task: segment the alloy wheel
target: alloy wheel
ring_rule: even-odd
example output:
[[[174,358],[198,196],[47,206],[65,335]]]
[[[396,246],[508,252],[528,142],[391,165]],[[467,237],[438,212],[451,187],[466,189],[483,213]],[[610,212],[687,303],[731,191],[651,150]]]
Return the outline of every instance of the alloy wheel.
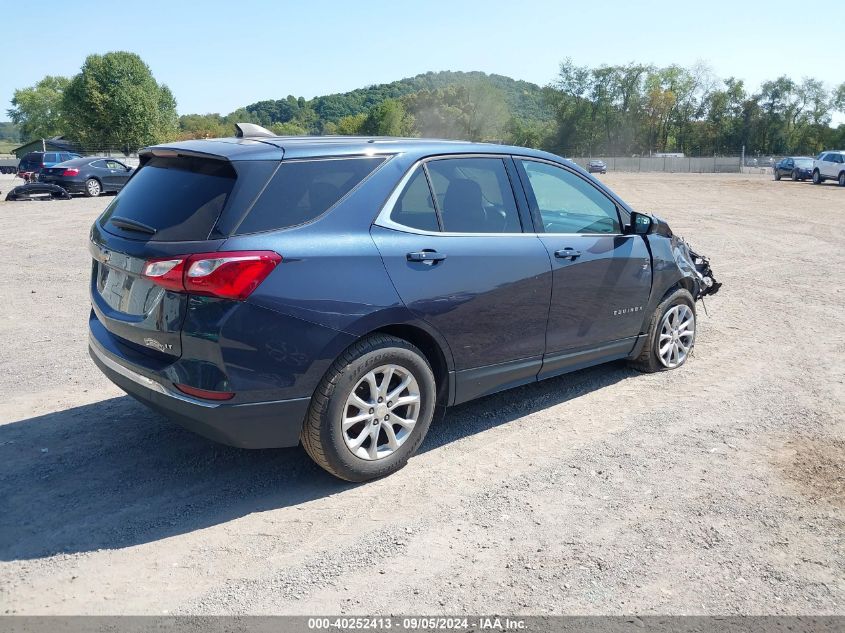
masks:
[[[347,399],[341,424],[344,441],[348,449],[356,456],[362,459],[372,461],[385,458],[394,453],[410,436],[417,422],[421,409],[421,399],[419,386],[415,376],[407,369],[397,364],[388,364],[372,370],[359,380]]]
[[[691,308],[685,304],[678,304],[668,310],[662,319],[658,344],[658,358],[664,366],[671,369],[679,366],[686,360],[693,346],[695,335],[695,317]]]
[[[93,197],[99,196],[101,188],[100,184],[97,180],[91,179],[86,183],[88,193]]]

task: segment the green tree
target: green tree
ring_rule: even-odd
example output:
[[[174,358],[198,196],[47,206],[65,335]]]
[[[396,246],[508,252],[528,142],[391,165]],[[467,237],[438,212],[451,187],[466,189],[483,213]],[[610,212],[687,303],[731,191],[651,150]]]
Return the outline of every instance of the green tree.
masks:
[[[353,136],[362,134],[363,127],[367,119],[367,115],[361,112],[360,114],[345,116],[339,119],[335,125],[334,133],[340,135],[348,135]]]
[[[547,145],[552,126],[548,122],[524,121],[513,115],[505,126],[505,142],[512,145],[535,148],[541,148]]]
[[[401,102],[393,99],[388,99],[371,109],[364,122],[361,129],[363,134],[379,136],[407,136],[413,133],[414,118],[407,113]]]
[[[13,108],[9,109],[7,113],[13,122],[20,125],[21,138],[24,142],[39,138],[47,138],[63,134],[65,129],[62,113],[62,103],[65,92],[70,82],[69,78],[58,76],[46,76],[33,86],[15,91],[12,101]]]
[[[414,118],[415,131],[423,137],[434,138],[452,138],[457,139],[464,136],[466,127],[464,111],[460,108],[460,88],[456,86],[450,86],[446,88],[434,90],[423,90],[404,97],[403,103]]]
[[[302,136],[308,134],[308,130],[292,121],[274,124],[268,129],[281,136]]]
[[[845,82],[844,82],[838,86],[838,87],[833,93],[831,103],[832,108],[841,112],[845,112]]]
[[[173,138],[178,135],[178,122],[175,99],[167,86],[158,84],[149,68],[137,54],[126,52],[111,52],[104,55],[91,55],[86,58],[80,73],[74,77],[64,94],[63,105],[69,134],[86,147],[116,147],[127,153],[144,146]]]
[[[233,126],[228,123],[219,113],[201,115],[197,114],[184,115],[179,118],[179,131],[178,138],[184,140],[188,139],[217,138],[229,136],[233,133]]]
[[[20,142],[21,138],[20,128],[17,124],[10,122],[0,122],[0,140],[5,141],[10,141],[16,143]]]

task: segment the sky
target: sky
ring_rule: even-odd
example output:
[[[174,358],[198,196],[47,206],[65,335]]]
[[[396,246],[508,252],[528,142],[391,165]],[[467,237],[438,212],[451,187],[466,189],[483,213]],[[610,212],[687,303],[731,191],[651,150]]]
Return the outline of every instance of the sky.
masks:
[[[812,11],[796,11],[793,0],[742,1],[704,0],[645,1],[629,0],[569,1],[535,0],[524,2],[496,0],[356,1],[319,0],[308,2],[257,0],[145,0],[138,2],[88,0],[84,4],[42,0],[50,26],[44,39],[33,39],[38,17],[31,14],[16,27],[4,30],[3,49],[15,56],[4,55],[0,75],[0,121],[5,119],[15,89],[32,85],[47,74],[73,76],[89,54],[122,49],[140,54],[158,81],[168,84],[177,99],[179,113],[229,112],[259,100],[283,98],[289,94],[310,98],[439,70],[486,71],[545,85],[554,79],[561,61],[570,56],[576,64],[593,66],[631,62],[690,65],[703,60],[718,77],[737,76],[753,91],[764,81],[785,74],[797,80],[810,75],[832,87],[845,80],[843,66],[824,52],[824,42],[841,44],[841,18]],[[0,0],[0,11],[10,17],[15,11],[12,0]],[[51,41],[49,32],[62,34]]]

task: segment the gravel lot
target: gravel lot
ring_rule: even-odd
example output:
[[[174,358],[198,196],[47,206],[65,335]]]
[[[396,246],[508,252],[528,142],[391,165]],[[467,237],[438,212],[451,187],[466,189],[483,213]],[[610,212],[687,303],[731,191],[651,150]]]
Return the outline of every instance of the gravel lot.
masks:
[[[86,355],[88,227],[108,198],[0,205],[0,460],[0,612],[21,614],[434,613],[845,614],[845,288],[845,192],[835,186],[771,181],[769,177],[743,175],[607,174],[604,179],[637,208],[664,216],[695,248],[710,256],[723,290],[701,310],[697,352],[684,369],[642,376],[617,363],[514,390],[450,410],[404,470],[382,481],[359,486],[338,482],[314,466],[300,449],[251,452],[219,446],[182,430],[132,401],[100,375]],[[0,190],[9,191],[12,179],[2,176]]]

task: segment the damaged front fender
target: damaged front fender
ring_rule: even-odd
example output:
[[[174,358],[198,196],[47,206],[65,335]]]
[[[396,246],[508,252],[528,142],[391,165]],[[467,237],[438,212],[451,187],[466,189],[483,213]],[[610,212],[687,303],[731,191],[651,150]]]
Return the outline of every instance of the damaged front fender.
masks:
[[[694,277],[696,290],[695,297],[696,301],[701,299],[705,296],[717,293],[722,284],[715,279],[708,258],[695,252],[683,238],[675,236],[674,239],[678,240],[679,248],[673,249],[685,260],[686,268],[692,271]]]
[[[693,287],[693,297],[697,301],[708,295],[717,293],[722,284],[716,281],[708,258],[694,251],[683,238],[673,233],[667,222],[658,216],[650,215],[651,225],[647,236],[650,250],[654,260],[655,282],[657,293],[653,298],[659,297],[670,288],[682,280],[687,279]]]
[[[722,283],[715,280],[708,257],[700,255],[689,249],[689,252],[693,259],[696,271],[700,278],[702,287],[699,292],[697,299],[707,295],[716,294],[722,285]]]

